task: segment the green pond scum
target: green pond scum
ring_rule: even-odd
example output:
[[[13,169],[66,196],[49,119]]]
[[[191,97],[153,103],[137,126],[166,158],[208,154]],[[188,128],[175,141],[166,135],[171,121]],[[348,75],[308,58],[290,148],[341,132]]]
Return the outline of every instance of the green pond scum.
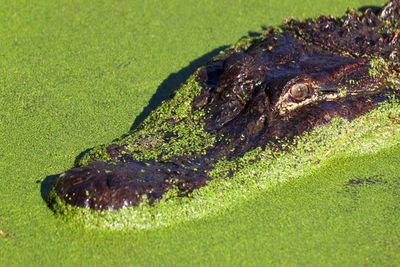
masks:
[[[175,105],[177,97],[188,100],[201,89],[190,75],[213,57],[223,57],[224,50],[215,54],[215,48],[231,44],[250,31],[250,37],[241,38],[235,48],[248,45],[259,38],[260,25],[279,25],[287,17],[305,18],[328,14],[339,17],[350,7],[382,6],[385,1],[338,0],[304,1],[283,0],[278,3],[255,0],[243,1],[57,1],[0,1],[0,137],[2,141],[0,147],[0,266],[19,266],[134,265],[199,266],[252,265],[396,266],[400,264],[399,198],[400,194],[400,103],[393,96],[365,115],[350,121],[338,118],[329,123],[297,138],[284,150],[254,149],[233,160],[220,159],[210,174],[214,179],[185,198],[176,198],[177,190],[169,190],[160,201],[147,206],[145,198],[140,206],[114,211],[95,211],[66,205],[50,190],[55,176],[73,166],[84,166],[94,159],[110,160],[104,150],[107,143],[133,144],[129,151],[139,151],[137,159],[153,159],[161,156],[181,155],[189,151],[201,151],[214,143],[216,137],[204,131],[201,111],[189,117],[189,105]],[[182,137],[178,143],[162,141],[163,134],[171,128],[152,128],[168,116],[172,116],[181,123],[174,131]],[[140,116],[148,103],[153,111],[140,126],[127,134],[135,116]],[[370,71],[371,76],[380,77],[390,63],[377,57]],[[172,89],[180,88],[172,99],[166,99]],[[139,139],[145,146],[134,146]],[[231,170],[235,170],[233,177],[226,177]],[[48,196],[51,200],[52,210],[48,206]],[[92,148],[77,157],[85,148]]]

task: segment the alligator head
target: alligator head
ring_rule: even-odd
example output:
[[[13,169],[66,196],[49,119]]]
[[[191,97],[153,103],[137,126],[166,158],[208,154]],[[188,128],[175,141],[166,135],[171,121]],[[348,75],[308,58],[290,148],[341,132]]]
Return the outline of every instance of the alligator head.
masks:
[[[254,39],[249,46],[227,50],[224,54],[197,71],[196,80],[202,91],[191,100],[192,112],[204,110],[204,131],[217,136],[214,146],[208,147],[205,154],[198,153],[166,159],[137,160],[120,156],[125,146],[113,145],[107,146],[107,151],[113,160],[108,162],[94,160],[89,165],[72,169],[60,175],[54,189],[59,198],[70,205],[95,209],[116,209],[138,205],[145,195],[151,202],[159,198],[171,188],[176,187],[184,194],[205,185],[209,178],[207,173],[219,158],[233,159],[257,147],[277,144],[277,140],[284,139],[289,140],[315,127],[326,123],[336,116],[352,119],[374,108],[378,102],[384,100],[390,88],[399,89],[400,39],[400,0],[389,1],[377,14],[368,8],[362,15],[351,12],[340,18],[322,16],[314,20],[309,19],[304,21],[288,20],[280,29],[268,29],[261,38]]]

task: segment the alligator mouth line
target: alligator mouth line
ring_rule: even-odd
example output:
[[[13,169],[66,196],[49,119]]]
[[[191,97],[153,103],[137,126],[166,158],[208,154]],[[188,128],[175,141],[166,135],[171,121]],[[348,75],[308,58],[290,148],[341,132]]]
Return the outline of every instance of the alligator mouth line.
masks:
[[[195,83],[199,90],[187,99],[180,101],[182,86],[173,97],[153,113],[153,118],[162,117],[162,121],[146,122],[131,134],[136,136],[121,144],[114,143],[105,147],[106,160],[95,154],[89,155],[90,159],[86,165],[73,168],[59,175],[53,190],[62,201],[70,205],[98,210],[115,210],[139,205],[145,197],[151,205],[174,187],[182,197],[207,184],[210,179],[209,173],[220,159],[233,160],[258,147],[274,146],[279,149],[280,140],[290,141],[294,138],[318,126],[326,124],[335,117],[342,117],[350,120],[362,115],[374,108],[391,92],[399,96],[400,39],[398,35],[400,22],[400,0],[391,0],[378,12],[367,9],[362,15],[351,12],[340,18],[322,16],[314,20],[309,19],[304,21],[289,20],[280,30],[269,29],[262,38],[256,38],[244,46],[229,49],[201,68],[194,75]],[[139,155],[176,142],[180,150],[174,155],[163,153],[147,158]],[[175,102],[176,107],[170,107],[170,114],[174,114],[175,109],[186,108],[187,112],[184,119],[176,119],[173,115],[163,118],[162,107]],[[163,133],[162,138],[155,138],[151,132],[152,128]],[[195,143],[204,144],[198,148],[193,148]],[[207,136],[213,136],[212,141],[207,141]],[[185,137],[188,144],[180,141]]]

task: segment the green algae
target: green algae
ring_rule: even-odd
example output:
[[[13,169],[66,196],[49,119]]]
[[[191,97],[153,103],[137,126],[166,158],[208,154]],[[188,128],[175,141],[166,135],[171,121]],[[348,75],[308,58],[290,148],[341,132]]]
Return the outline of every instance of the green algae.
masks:
[[[271,188],[254,201],[247,201],[230,212],[170,227],[147,231],[94,231],[78,227],[73,223],[65,223],[48,208],[39,193],[41,184],[36,181],[69,168],[78,153],[89,147],[109,141],[125,132],[156,90],[157,86],[172,73],[180,70],[193,60],[214,48],[234,41],[249,30],[258,30],[260,23],[277,24],[284,18],[291,15],[302,18],[324,14],[342,14],[347,6],[382,5],[384,1],[373,0],[369,1],[337,0],[333,6],[330,1],[239,1],[192,2],[182,1],[44,1],[35,2],[4,1],[0,10],[1,38],[0,135],[2,141],[0,153],[0,174],[3,183],[0,187],[0,228],[10,236],[0,239],[0,266],[51,266],[55,264],[65,266],[91,265],[166,266],[276,265],[399,266],[399,228],[398,189],[394,198],[384,193],[367,191],[357,196],[355,204],[338,193],[349,178],[372,175],[382,175],[386,179],[395,179],[399,172],[399,147],[355,158],[340,158],[330,163],[319,173]],[[356,207],[362,202],[362,210]]]
[[[389,89],[396,90],[400,85],[400,71],[399,73],[400,66],[399,64],[393,61],[389,61],[382,58],[376,57],[375,57],[370,60],[370,65],[369,74],[371,77],[378,78],[383,78]],[[390,58],[392,58],[396,57],[398,50],[394,50],[390,56]]]
[[[222,213],[232,209],[236,206],[252,199],[275,185],[280,184],[305,176],[310,175],[332,159],[344,156],[359,156],[374,153],[385,148],[400,145],[400,103],[395,97],[388,101],[380,104],[378,108],[352,121],[348,121],[341,118],[335,118],[330,124],[316,128],[311,132],[297,138],[290,144],[282,140],[282,144],[288,146],[281,152],[268,147],[264,150],[258,148],[233,161],[229,161],[222,159],[218,161],[215,168],[209,173],[212,179],[206,186],[194,191],[187,197],[178,197],[177,191],[171,190],[163,198],[152,205],[148,205],[145,199],[138,207],[127,208],[116,211],[94,211],[84,208],[79,208],[64,204],[53,191],[50,196],[52,207],[58,215],[62,215],[63,219],[90,228],[123,229],[127,228],[138,229],[148,229],[169,226]],[[233,170],[236,172],[230,178],[228,173]]]

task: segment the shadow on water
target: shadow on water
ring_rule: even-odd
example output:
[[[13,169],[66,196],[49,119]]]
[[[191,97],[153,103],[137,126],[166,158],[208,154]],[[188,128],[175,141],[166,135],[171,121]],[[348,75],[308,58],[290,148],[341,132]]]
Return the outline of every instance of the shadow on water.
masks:
[[[48,203],[48,196],[59,175],[60,174],[53,174],[55,175],[50,175],[46,177],[45,177],[43,181],[37,181],[37,183],[40,183],[40,191],[42,199],[47,203]]]
[[[363,6],[357,9],[360,12],[364,13],[367,9],[371,9],[375,14],[379,13],[381,11],[382,7],[378,6],[368,5],[364,6]]]
[[[156,91],[156,92],[151,98],[148,104],[139,115],[138,115],[130,128],[131,131],[136,128],[151,112],[165,100],[168,99],[179,86],[188,79],[191,74],[198,68],[209,61],[221,51],[227,48],[229,46],[221,46],[217,48],[192,61],[189,65],[180,70],[179,72],[170,74],[159,86]]]
[[[83,151],[80,153],[79,154],[75,159],[74,162],[74,166],[78,166],[78,164],[80,161],[84,156],[85,155],[94,148],[92,147],[90,148],[88,148]]]

